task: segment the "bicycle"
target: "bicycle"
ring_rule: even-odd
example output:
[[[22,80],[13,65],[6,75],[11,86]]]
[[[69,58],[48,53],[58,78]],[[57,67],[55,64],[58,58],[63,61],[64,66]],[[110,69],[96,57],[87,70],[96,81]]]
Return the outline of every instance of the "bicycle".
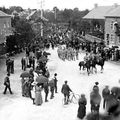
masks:
[[[71,103],[77,104],[80,97],[80,95],[78,94],[76,94],[72,92],[73,93],[70,93],[69,97],[68,104]],[[64,101],[64,97],[62,100],[62,104],[65,105],[66,105]]]

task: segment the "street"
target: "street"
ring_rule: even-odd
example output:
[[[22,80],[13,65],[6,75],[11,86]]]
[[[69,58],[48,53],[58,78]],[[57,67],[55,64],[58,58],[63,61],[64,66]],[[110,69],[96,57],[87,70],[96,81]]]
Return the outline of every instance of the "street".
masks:
[[[120,78],[119,74],[120,72],[120,65],[110,62],[105,61],[104,69],[103,73],[100,72],[100,68],[101,67],[97,66],[98,72],[97,74],[90,74],[90,76],[88,76],[86,71],[81,71],[80,73],[78,63],[83,60],[83,58],[85,55],[85,53],[79,53],[79,60],[73,61],[69,61],[67,60],[63,61],[57,57],[57,49],[56,47],[53,51],[51,48],[48,51],[52,54],[49,56],[48,67],[49,70],[51,75],[50,78],[52,78],[54,73],[58,73],[58,93],[56,93],[54,99],[50,100],[50,94],[48,98],[49,102],[45,103],[45,102],[40,106],[36,106],[32,104],[32,100],[29,98],[22,97],[21,92],[21,83],[20,74],[22,73],[21,66],[21,58],[26,54],[22,53],[15,56],[15,73],[10,76],[11,82],[11,88],[14,94],[10,96],[9,91],[5,96],[3,93],[4,87],[3,82],[6,75],[6,69],[5,62],[3,62],[3,64],[0,70],[1,81],[0,82],[0,120],[40,120],[38,119],[45,120],[49,120],[47,119],[54,120],[78,120],[77,116],[77,112],[78,106],[79,105],[71,103],[67,107],[63,107],[62,102],[63,96],[61,92],[61,88],[64,83],[65,80],[67,80],[69,85],[73,92],[80,95],[80,94],[84,93],[87,99],[87,113],[91,112],[90,111],[90,93],[95,82],[97,81],[99,82],[100,94],[105,85],[109,85],[111,87],[110,88],[114,86],[120,86],[118,82]],[[100,112],[104,112],[102,105],[103,101],[102,100],[100,108]],[[42,91],[43,100],[44,102],[44,91]]]

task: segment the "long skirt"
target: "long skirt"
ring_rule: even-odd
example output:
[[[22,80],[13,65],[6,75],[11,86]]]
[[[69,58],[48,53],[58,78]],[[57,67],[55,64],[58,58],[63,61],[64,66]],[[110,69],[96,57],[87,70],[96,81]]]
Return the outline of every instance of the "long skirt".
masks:
[[[77,117],[81,119],[83,119],[85,117],[86,113],[86,106],[82,104],[80,104],[78,110]]]
[[[42,96],[40,90],[38,93],[38,90],[35,94],[35,104],[37,105],[41,105],[43,103]]]

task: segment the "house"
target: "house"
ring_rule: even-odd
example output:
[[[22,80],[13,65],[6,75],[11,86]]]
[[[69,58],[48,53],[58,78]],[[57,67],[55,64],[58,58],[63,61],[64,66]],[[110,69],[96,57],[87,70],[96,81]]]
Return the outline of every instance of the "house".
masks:
[[[119,35],[116,34],[116,32],[115,23],[119,24],[120,20],[120,15],[119,10],[120,12],[120,6],[116,4],[115,4],[111,6],[98,6],[96,3],[94,8],[95,9],[93,9],[85,16],[82,18],[84,19],[92,21],[92,20],[103,21],[104,24],[99,27],[100,30],[103,26],[104,37],[104,41],[106,45],[110,47],[113,46],[119,45],[120,47],[120,40]],[[91,23],[92,25],[92,22]]]
[[[1,11],[0,12],[0,55],[4,53],[6,51],[2,51],[6,49],[4,49],[5,47],[6,37],[12,34],[11,25],[11,16]]]
[[[105,15],[105,31],[104,36],[106,45],[111,47],[112,46],[120,46],[120,30],[119,32],[120,24],[120,6],[115,6],[117,7],[113,9],[115,10],[110,11],[109,13]]]

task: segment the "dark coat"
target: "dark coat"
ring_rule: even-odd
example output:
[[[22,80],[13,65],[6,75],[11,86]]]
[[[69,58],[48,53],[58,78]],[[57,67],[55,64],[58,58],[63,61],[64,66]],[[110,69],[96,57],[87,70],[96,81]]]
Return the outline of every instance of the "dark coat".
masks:
[[[62,87],[61,92],[64,94],[69,95],[70,91],[72,92],[72,91],[68,85],[66,84],[65,83]]]
[[[26,61],[25,58],[22,58],[21,60],[21,64],[24,65],[26,65]]]
[[[86,113],[86,107],[83,103],[79,103],[79,105],[77,117],[81,119],[83,119],[85,117]]]
[[[110,90],[108,88],[104,88],[102,92],[102,97],[106,100],[107,100],[110,94]]]
[[[116,105],[117,103],[118,105],[118,102],[114,95],[110,94],[107,101],[106,102],[106,109],[108,112],[111,107]]]
[[[100,94],[93,91],[90,93],[90,101],[91,105],[96,105],[94,104],[100,105],[101,101],[101,95]]]
[[[44,83],[44,87],[43,85],[44,89],[44,92],[47,93],[49,92],[49,87],[48,83]]]
[[[58,81],[56,77],[54,77],[54,82],[56,87],[57,85],[57,83]]]
[[[5,77],[4,82],[5,87],[6,86],[10,86],[10,82],[9,77]]]

